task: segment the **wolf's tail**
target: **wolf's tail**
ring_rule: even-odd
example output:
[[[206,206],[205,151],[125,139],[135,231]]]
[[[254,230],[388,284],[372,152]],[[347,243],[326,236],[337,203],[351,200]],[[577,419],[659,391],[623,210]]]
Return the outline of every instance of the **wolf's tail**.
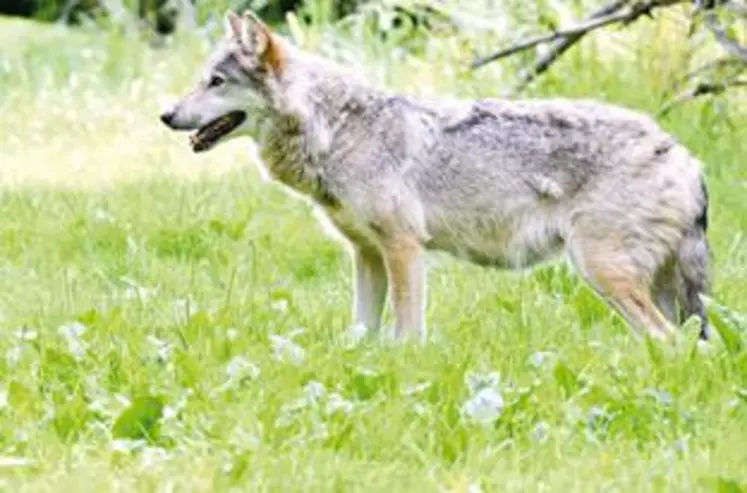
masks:
[[[680,302],[682,321],[694,315],[701,319],[701,326],[700,339],[707,340],[710,336],[711,331],[701,294],[708,294],[710,289],[710,273],[711,253],[707,237],[708,219],[708,192],[704,181],[701,176],[701,208],[692,226],[687,232],[676,254],[679,277],[682,283],[680,297]]]

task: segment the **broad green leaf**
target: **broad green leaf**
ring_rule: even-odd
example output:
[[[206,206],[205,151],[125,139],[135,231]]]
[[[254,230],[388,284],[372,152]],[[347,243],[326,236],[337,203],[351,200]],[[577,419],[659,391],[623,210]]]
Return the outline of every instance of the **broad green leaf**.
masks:
[[[159,436],[160,420],[162,416],[164,406],[162,398],[154,396],[142,396],[135,399],[129,407],[123,410],[115,422],[113,428],[113,436],[116,438],[133,439],[146,439],[152,441],[157,440]]]

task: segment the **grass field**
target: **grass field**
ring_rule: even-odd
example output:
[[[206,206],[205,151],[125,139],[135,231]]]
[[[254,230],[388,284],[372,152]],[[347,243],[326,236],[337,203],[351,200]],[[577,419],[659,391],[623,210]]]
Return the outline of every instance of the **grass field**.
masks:
[[[747,491],[747,176],[747,105],[735,95],[716,106],[705,100],[677,109],[660,122],[707,164],[716,278],[712,316],[726,338],[707,353],[696,350],[693,332],[677,347],[641,343],[562,263],[521,274],[484,270],[441,256],[430,257],[429,343],[419,347],[369,339],[357,344],[343,337],[350,320],[349,262],[339,247],[324,236],[307,207],[260,180],[243,142],[232,142],[205,155],[193,156],[183,136],[170,133],[156,119],[164,97],[188,88],[208,45],[196,39],[179,39],[169,47],[153,50],[133,38],[85,31],[73,32],[0,18],[0,488],[4,491],[633,491]],[[636,32],[643,50],[609,54],[601,41],[573,54],[537,88],[537,94],[596,97],[655,113],[666,88],[687,61],[664,29],[649,26]],[[501,78],[497,67],[471,75],[461,70],[457,47],[436,44],[416,62],[404,62],[385,46],[349,45],[349,58],[362,61],[373,77],[404,91],[483,96],[499,94]]]

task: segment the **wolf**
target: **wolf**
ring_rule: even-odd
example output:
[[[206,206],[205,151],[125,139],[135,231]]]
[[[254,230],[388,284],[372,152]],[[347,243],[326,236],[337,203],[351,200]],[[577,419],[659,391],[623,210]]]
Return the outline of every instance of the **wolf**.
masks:
[[[426,275],[423,256],[429,251],[441,251],[478,264],[506,269],[526,269],[564,252],[581,277],[639,333],[666,340],[675,334],[677,324],[694,315],[700,322],[700,338],[708,339],[710,330],[702,297],[709,289],[711,255],[707,239],[708,197],[701,162],[650,118],[630,109],[590,100],[544,99],[537,100],[416,98],[373,86],[328,59],[302,50],[271,30],[251,10],[239,15],[231,11],[226,14],[226,34],[211,53],[196,88],[167,108],[159,117],[170,129],[190,132],[193,151],[203,152],[239,136],[250,136],[258,145],[261,166],[272,179],[313,204],[350,248],[353,261],[353,324],[377,332],[388,296],[394,315],[394,335],[425,338]]]

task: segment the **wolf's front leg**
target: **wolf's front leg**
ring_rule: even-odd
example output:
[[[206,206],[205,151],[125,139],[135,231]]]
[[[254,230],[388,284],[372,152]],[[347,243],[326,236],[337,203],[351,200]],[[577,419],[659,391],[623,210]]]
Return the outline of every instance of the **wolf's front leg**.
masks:
[[[426,338],[425,315],[425,282],[424,251],[418,240],[412,237],[401,237],[385,242],[383,250],[389,278],[390,290],[390,297],[395,318],[395,331],[398,338],[405,336],[418,336],[422,341]]]
[[[383,309],[385,303],[388,283],[386,270],[383,258],[380,253],[373,248],[365,248],[355,247],[353,256],[354,264],[354,297],[353,318],[356,326],[362,326],[368,331],[376,331],[380,328]]]

